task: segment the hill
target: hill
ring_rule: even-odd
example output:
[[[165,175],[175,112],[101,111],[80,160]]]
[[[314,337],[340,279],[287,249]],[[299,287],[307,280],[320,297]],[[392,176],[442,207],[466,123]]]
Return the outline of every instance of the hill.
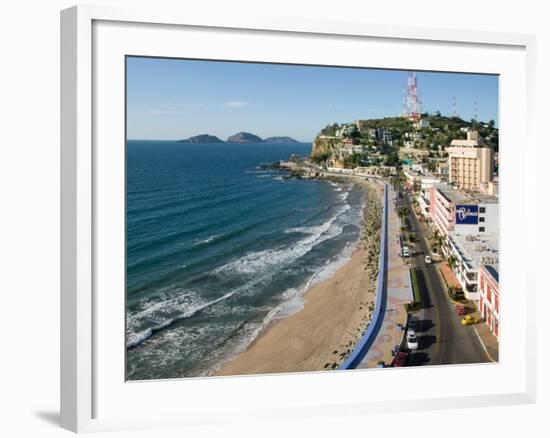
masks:
[[[298,141],[290,137],[286,136],[277,136],[275,137],[269,137],[264,139],[263,142],[268,143],[276,143],[285,144],[298,143]]]
[[[231,136],[227,139],[228,144],[229,143],[258,143],[263,142],[262,138],[253,134],[245,132],[240,132],[236,134]]]
[[[355,165],[359,163],[370,163],[382,161],[389,165],[397,161],[397,151],[402,147],[418,150],[425,150],[431,156],[437,156],[455,139],[465,139],[467,130],[472,129],[476,130],[486,145],[498,152],[499,132],[493,120],[486,122],[473,120],[467,121],[457,117],[444,116],[438,111],[434,113],[422,113],[422,123],[416,124],[402,117],[390,117],[374,119],[361,119],[346,123],[333,123],[320,130],[314,141],[310,158],[317,162],[330,162],[334,164]]]
[[[207,134],[203,134],[191,137],[190,137],[186,139],[179,140],[178,143],[195,143],[193,144],[202,143],[223,143],[223,141],[217,137]]]

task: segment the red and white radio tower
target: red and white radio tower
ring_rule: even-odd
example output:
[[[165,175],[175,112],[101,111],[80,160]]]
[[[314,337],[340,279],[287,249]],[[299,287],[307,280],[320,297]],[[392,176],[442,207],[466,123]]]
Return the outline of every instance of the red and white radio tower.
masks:
[[[418,91],[416,72],[410,72],[408,78],[407,87],[404,94],[404,116],[410,120],[412,120],[416,122],[420,120],[421,116],[421,104]]]

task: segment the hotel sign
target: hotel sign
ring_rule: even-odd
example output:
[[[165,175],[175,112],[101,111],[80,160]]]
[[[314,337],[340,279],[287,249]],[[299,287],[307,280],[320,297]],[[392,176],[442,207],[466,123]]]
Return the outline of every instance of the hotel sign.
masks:
[[[478,205],[456,205],[456,224],[461,225],[465,224],[478,225]]]

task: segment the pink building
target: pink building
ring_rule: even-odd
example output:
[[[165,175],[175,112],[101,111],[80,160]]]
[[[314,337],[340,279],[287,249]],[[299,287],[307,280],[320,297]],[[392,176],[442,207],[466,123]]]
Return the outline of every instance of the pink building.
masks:
[[[430,216],[436,228],[439,232],[441,236],[446,237],[453,228],[454,223],[455,211],[454,203],[439,190],[435,187],[430,188]]]
[[[499,291],[498,268],[494,265],[482,265],[479,271],[479,278],[478,282],[479,286],[479,307],[482,318],[485,320],[491,331],[498,340],[499,334]]]

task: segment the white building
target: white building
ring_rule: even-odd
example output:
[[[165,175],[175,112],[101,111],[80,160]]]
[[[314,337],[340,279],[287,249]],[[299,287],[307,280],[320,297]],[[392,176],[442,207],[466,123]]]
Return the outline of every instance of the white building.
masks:
[[[416,197],[421,214],[426,218],[430,218],[430,210],[429,191],[427,196],[426,192],[421,190]]]
[[[425,128],[429,128],[430,126],[429,120],[425,119],[420,119],[420,120],[414,123],[414,127],[417,129]]]
[[[421,190],[428,190],[435,185],[441,183],[441,180],[437,177],[433,175],[429,174],[424,174],[422,165],[412,165],[410,168],[402,170],[406,179],[406,187],[414,191]]]
[[[336,167],[328,167],[327,165],[327,170],[330,172],[335,173],[346,174],[350,175],[353,174],[353,169],[349,169]]]
[[[478,285],[479,277],[479,270],[482,265],[497,265],[499,260],[498,241],[498,234],[493,234],[482,236],[468,234],[462,235],[451,233],[448,237],[447,246],[444,250],[444,254],[448,257],[453,257],[455,261],[453,270],[464,292],[466,298],[472,300],[479,300],[480,297]]]
[[[341,147],[340,151],[345,155],[359,154],[363,152],[363,150],[362,146],[358,145],[346,144]]]

